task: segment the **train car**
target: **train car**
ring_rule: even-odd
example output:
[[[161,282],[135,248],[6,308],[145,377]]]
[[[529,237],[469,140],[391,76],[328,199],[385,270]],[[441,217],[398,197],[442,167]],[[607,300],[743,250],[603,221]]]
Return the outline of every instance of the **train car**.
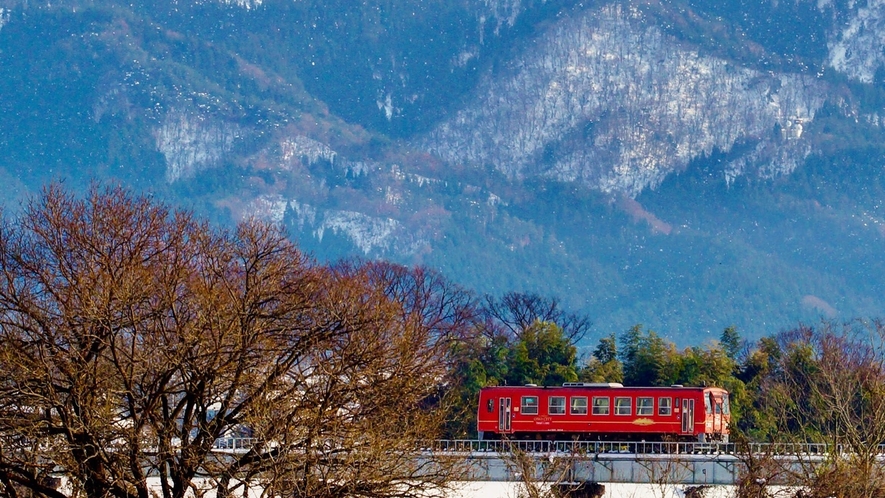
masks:
[[[728,391],[714,387],[687,387],[680,385],[665,387],[626,387],[617,383],[566,383],[561,386],[503,386],[483,388],[480,393],[477,426],[480,438],[616,440],[674,440],[709,442],[728,442],[730,414]]]

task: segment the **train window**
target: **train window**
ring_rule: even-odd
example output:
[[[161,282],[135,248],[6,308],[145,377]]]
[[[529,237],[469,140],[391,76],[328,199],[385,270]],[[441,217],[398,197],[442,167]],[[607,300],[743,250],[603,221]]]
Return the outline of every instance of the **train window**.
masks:
[[[637,397],[636,415],[641,416],[648,416],[653,415],[654,406],[653,405],[653,397]]]
[[[729,397],[727,393],[723,393],[723,412],[726,416],[730,414],[730,410]]]
[[[521,399],[521,413],[525,415],[538,415],[538,396],[523,396]]]
[[[706,396],[704,397],[705,401],[705,411],[706,415],[711,415],[712,413],[712,407],[711,402],[712,394],[709,395],[711,396]]]
[[[548,398],[548,414],[553,415],[564,415],[565,413],[566,398],[563,396],[552,396]]]
[[[593,397],[593,415],[609,415],[610,411],[610,399],[607,397]]]
[[[660,397],[658,407],[658,416],[670,416],[672,413],[672,406],[671,401],[672,401],[670,397]]]
[[[632,399],[628,397],[615,397],[615,415],[631,415],[632,411]]]
[[[573,415],[586,415],[588,411],[587,401],[587,397],[571,397],[570,412]]]
[[[494,411],[494,399],[491,399],[491,398],[487,400],[487,412],[491,413],[492,412]]]

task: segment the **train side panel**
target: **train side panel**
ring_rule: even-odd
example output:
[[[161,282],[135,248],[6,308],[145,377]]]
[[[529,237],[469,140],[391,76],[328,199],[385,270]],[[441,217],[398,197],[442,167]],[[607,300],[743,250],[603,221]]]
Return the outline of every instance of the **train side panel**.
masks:
[[[623,387],[597,387],[581,385],[558,387],[518,386],[491,387],[481,390],[477,420],[477,428],[482,437],[551,438],[563,437],[593,439],[656,439],[727,440],[729,418],[727,392],[719,388],[683,387],[657,388]]]

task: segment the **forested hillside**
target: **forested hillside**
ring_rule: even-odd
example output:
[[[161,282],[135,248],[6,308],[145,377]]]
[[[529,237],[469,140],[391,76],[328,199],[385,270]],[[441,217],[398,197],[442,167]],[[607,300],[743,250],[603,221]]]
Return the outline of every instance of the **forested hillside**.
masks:
[[[883,315],[885,271],[880,256],[885,230],[882,159],[885,94],[885,3],[746,0],[714,4],[694,0],[644,1],[504,0],[230,1],[0,0],[0,178],[4,178],[3,204],[11,210],[53,178],[80,190],[94,180],[114,180],[196,211],[225,226],[255,216],[284,226],[298,245],[325,261],[354,256],[428,266],[481,293],[529,292],[552,297],[594,321],[587,342],[643,323],[679,344],[702,343],[732,324],[750,338],[824,318],[842,320]]]

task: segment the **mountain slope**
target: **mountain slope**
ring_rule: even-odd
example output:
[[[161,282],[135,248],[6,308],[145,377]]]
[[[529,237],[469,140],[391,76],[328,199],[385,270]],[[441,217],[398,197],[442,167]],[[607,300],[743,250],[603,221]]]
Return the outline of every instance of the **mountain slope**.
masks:
[[[625,192],[632,196],[660,184],[668,174],[685,168],[694,159],[711,154],[714,149],[730,150],[738,143],[752,143],[754,148],[727,166],[723,177],[729,182],[739,175],[752,172],[754,176],[771,177],[790,172],[810,154],[811,146],[801,133],[824,102],[826,87],[813,77],[801,74],[768,74],[703,54],[664,34],[638,9],[615,4],[575,15],[546,32],[518,63],[479,88],[479,99],[436,128],[423,146],[449,162],[490,163],[512,176],[538,175],[571,182],[576,181],[605,192]]]
[[[882,315],[885,269],[877,256],[885,236],[882,179],[885,56],[877,48],[885,34],[885,2],[742,0],[721,5],[695,1],[435,0],[299,1],[281,0],[118,2],[112,0],[0,1],[0,165],[7,187],[3,200],[10,207],[51,178],[61,178],[76,189],[95,179],[115,179],[193,208],[221,223],[257,215],[286,225],[302,246],[324,259],[356,255],[431,265],[480,292],[527,290],[555,296],[593,318],[599,335],[642,323],[682,343],[709,336],[734,323],[751,337],[806,320]]]

